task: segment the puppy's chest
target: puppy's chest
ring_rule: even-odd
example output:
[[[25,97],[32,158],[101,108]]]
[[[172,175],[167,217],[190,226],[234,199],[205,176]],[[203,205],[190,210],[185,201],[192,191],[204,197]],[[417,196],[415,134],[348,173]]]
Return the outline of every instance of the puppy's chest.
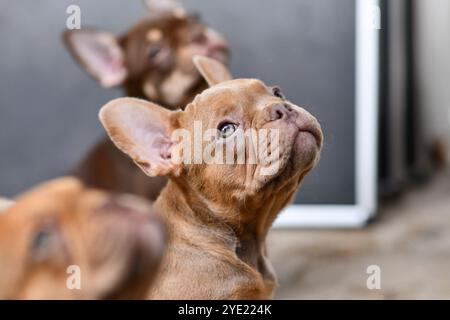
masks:
[[[265,258],[254,265],[247,263],[230,250],[224,251],[214,248],[209,248],[210,250],[203,248],[188,248],[183,246],[173,248],[163,275],[150,298],[165,299],[271,299],[276,282],[271,266]]]
[[[262,295],[261,299],[267,299],[272,298],[273,292],[276,286],[276,276],[271,263],[264,255],[259,255],[257,258],[256,264],[250,266],[258,275],[258,282],[261,281],[261,288],[260,290]]]
[[[233,264],[230,267],[230,271],[236,277],[233,280],[234,284],[230,293],[229,298],[234,299],[268,299],[272,298],[274,289],[276,285],[275,273],[273,273],[271,264],[263,257],[260,258],[265,261],[258,261],[255,265],[246,263],[245,261],[239,259],[239,263]]]
[[[235,249],[235,253],[238,259],[243,263],[249,266],[252,270],[256,271],[261,278],[266,288],[273,290],[276,284],[276,278],[274,270],[268,258],[264,254],[265,250],[263,250],[264,244],[263,242],[255,241],[242,241],[239,246]]]

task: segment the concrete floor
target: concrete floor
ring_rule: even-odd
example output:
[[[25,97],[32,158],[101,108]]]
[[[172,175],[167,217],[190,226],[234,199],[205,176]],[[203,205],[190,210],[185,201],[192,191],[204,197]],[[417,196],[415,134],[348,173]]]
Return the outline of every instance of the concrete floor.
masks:
[[[280,230],[271,231],[268,241],[270,258],[275,268],[278,277],[279,285],[275,298],[280,299],[450,299],[450,174],[441,174],[429,183],[409,192],[394,202],[383,204],[378,219],[365,229],[359,230],[300,230],[296,231]],[[381,270],[381,290],[368,290],[366,283],[369,276],[366,272],[369,265],[378,265]]]

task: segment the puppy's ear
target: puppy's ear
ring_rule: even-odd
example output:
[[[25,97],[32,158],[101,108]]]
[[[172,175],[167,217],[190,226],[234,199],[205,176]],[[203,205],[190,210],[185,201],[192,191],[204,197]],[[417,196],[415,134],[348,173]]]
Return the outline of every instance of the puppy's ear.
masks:
[[[171,148],[173,144],[171,140],[171,132],[173,131],[172,122],[176,114],[176,112],[165,109],[155,104],[142,100],[131,98],[121,98],[112,101],[102,108],[99,115],[101,121],[111,139],[119,149],[131,157],[138,166],[149,176],[159,176],[176,174],[177,165],[172,162]]]
[[[64,32],[64,40],[67,47],[78,62],[85,68],[88,73],[98,80],[103,87],[108,88],[121,85],[126,79],[128,74],[125,64],[125,60],[123,51],[116,38],[113,34],[92,29],[85,29],[81,30],[72,30]]]
[[[144,4],[145,4],[152,14],[156,14],[160,13],[171,12],[175,14],[186,14],[186,12],[182,5],[176,0],[144,0]]]
[[[232,80],[232,76],[230,72],[227,67],[220,62],[211,58],[206,57],[202,56],[195,56],[193,59],[194,64],[203,77],[207,82],[209,86],[213,86],[222,82]]]

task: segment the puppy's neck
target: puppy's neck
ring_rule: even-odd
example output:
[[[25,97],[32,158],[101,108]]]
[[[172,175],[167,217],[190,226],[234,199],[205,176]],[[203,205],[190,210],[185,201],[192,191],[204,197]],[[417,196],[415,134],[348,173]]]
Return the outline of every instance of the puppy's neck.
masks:
[[[291,199],[296,189],[294,184],[291,192],[269,196],[262,195],[243,204],[236,203],[229,203],[226,216],[223,215],[225,209],[220,206],[220,209],[191,188],[183,180],[171,179],[159,197],[156,204],[166,214],[172,238],[176,240],[181,239],[188,239],[194,243],[213,243],[232,251],[243,261],[264,274],[271,273],[266,264],[266,257],[265,241],[268,231],[279,212]]]
[[[234,228],[224,219],[219,216],[207,203],[207,201],[194,191],[183,181],[179,179],[170,179],[158,198],[155,205],[165,214],[169,227],[169,231],[171,234],[171,239],[186,238],[210,238],[219,245],[235,248],[237,244],[238,236]],[[202,241],[197,242],[202,244]]]

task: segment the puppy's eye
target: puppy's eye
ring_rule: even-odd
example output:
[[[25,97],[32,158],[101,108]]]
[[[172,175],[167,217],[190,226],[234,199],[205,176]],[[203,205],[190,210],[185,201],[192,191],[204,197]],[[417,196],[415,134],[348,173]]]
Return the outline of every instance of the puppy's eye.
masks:
[[[229,122],[225,122],[221,124],[220,124],[218,128],[220,137],[222,138],[226,138],[230,136],[237,130],[237,126],[234,124]]]
[[[38,231],[35,235],[33,239],[32,247],[33,251],[38,251],[43,249],[47,247],[51,241],[52,235],[51,231],[48,229],[43,229]]]
[[[273,91],[273,95],[279,98],[284,100],[285,98],[285,97],[280,88],[279,87],[275,87],[271,90]]]
[[[31,240],[30,257],[34,263],[40,263],[46,261],[61,262],[67,259],[67,253],[64,241],[58,225],[52,221],[47,223],[36,230]]]

